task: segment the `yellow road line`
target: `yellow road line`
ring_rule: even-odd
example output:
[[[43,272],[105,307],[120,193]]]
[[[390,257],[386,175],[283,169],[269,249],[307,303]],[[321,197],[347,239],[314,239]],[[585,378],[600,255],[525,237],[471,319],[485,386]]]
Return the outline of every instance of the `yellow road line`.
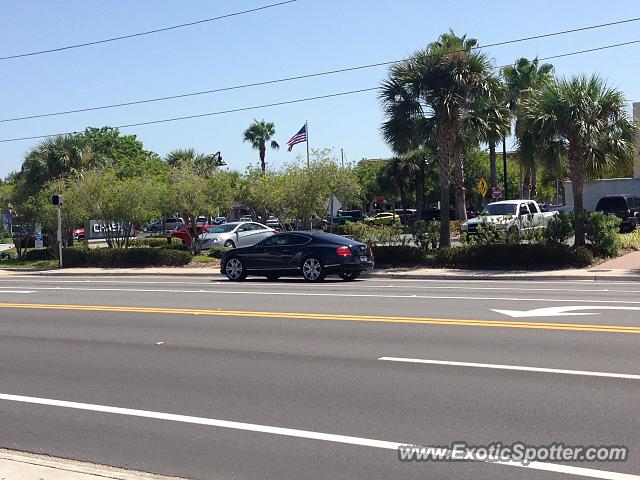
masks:
[[[0,308],[11,309],[32,309],[78,311],[133,313],[143,313],[189,315],[271,318],[347,321],[418,324],[485,327],[555,330],[584,331],[614,333],[629,333],[640,334],[640,327],[617,325],[600,325],[513,321],[474,320],[420,317],[382,316],[349,315],[337,314],[274,312],[225,310],[141,307],[116,306],[77,305],[0,303]]]

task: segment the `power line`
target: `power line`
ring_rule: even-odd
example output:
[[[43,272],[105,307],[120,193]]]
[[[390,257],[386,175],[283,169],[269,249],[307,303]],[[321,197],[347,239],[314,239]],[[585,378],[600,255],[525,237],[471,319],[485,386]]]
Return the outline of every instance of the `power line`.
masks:
[[[213,89],[132,101],[62,111],[28,115],[4,119],[0,119],[0,123],[14,122],[32,119],[66,115],[143,104],[217,93],[253,87],[311,78],[385,66],[405,61],[405,59],[390,61],[380,62],[313,73],[282,78]],[[487,48],[565,34],[626,23],[638,21],[640,17],[623,20],[539,35],[492,43],[482,46],[475,46],[474,49]],[[583,53],[632,44],[640,41],[634,41],[579,51]],[[577,54],[573,52],[572,53],[549,57],[539,60],[545,60]]]
[[[70,45],[56,48],[11,55],[0,57],[0,61],[8,60],[51,53],[112,42],[132,38],[183,28],[220,20],[268,9],[296,2],[299,0],[285,0],[283,1],[263,6],[210,18],[203,19],[191,22],[130,34],[94,41]]]
[[[121,125],[114,126],[113,128],[124,128],[163,123],[220,115],[258,109],[270,107],[287,105],[348,95],[378,90],[378,87],[367,88],[330,94],[272,103],[213,112],[184,116]],[[40,139],[55,136],[76,134],[81,132],[76,131],[72,132],[68,132],[34,136],[8,139],[1,139],[0,143],[5,143],[24,140]]]
[[[226,114],[284,105],[300,103],[317,100],[349,95],[377,90],[379,87],[367,88],[299,99],[247,107],[226,110],[214,112],[169,118],[114,126],[114,128],[125,128],[171,122]],[[539,58],[541,61],[581,54],[638,43],[640,43],[640,40],[633,41],[571,52],[545,57]],[[80,132],[74,131],[72,132],[67,132],[16,138],[0,139],[0,143],[6,143],[20,141],[46,138],[54,136],[75,134]],[[503,68],[509,65],[503,65],[496,68]]]

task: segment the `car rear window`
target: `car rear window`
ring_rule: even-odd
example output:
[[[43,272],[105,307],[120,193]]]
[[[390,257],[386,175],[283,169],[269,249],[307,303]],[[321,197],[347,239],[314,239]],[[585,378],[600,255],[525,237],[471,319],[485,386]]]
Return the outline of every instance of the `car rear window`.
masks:
[[[613,212],[618,211],[622,211],[627,210],[627,205],[625,197],[606,197],[601,199],[600,199],[596,207],[597,212],[598,211]]]

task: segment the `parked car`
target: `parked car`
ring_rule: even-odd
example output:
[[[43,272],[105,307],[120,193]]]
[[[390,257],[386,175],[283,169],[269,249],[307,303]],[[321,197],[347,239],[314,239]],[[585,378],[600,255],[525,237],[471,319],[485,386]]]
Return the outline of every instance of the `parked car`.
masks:
[[[631,195],[614,195],[602,197],[598,202],[595,210],[605,213],[609,215],[614,215],[621,219],[620,232],[629,232],[634,231],[640,221],[640,197]]]
[[[212,228],[200,237],[203,249],[209,249],[217,246],[231,248],[244,247],[253,245],[275,233],[274,229],[255,222],[230,222]]]
[[[75,241],[84,240],[85,238],[85,228],[83,227],[78,227],[80,228],[75,228],[72,233],[74,242]]]
[[[402,224],[405,225],[411,225],[415,222],[417,215],[417,209],[394,209],[394,213],[398,215]]]
[[[164,222],[166,231],[182,228],[185,226],[184,219],[177,217],[179,218],[167,218]],[[153,222],[148,226],[147,231],[155,233],[162,232],[163,226],[163,221],[164,220],[160,219]]]
[[[170,236],[180,239],[184,245],[191,246],[192,240],[190,233],[187,227],[185,226],[172,231]],[[196,231],[198,235],[201,236],[209,231],[211,227],[207,222],[203,224],[196,224]]]
[[[461,226],[462,232],[471,235],[477,235],[481,233],[483,229],[493,228],[498,233],[502,233],[523,236],[526,231],[534,229],[546,228],[550,220],[559,214],[556,212],[541,212],[537,202],[530,200],[510,200],[491,203],[480,213],[479,217],[464,222]]]
[[[265,223],[267,227],[274,228],[280,228],[281,224],[280,220],[276,217],[272,215],[267,218],[267,219]]]
[[[351,221],[355,222],[362,221],[362,220],[364,216],[362,210],[344,210],[340,209],[339,211],[338,209],[337,215],[341,217],[351,217]]]
[[[241,222],[251,222],[253,221],[252,217],[248,215],[243,215],[245,216],[241,216],[239,220]]]
[[[223,216],[219,216],[214,218],[212,223],[214,224],[212,225],[220,225],[226,223],[227,223],[227,218]]]
[[[249,275],[265,276],[273,281],[281,276],[303,276],[307,281],[314,282],[322,281],[327,275],[336,274],[346,281],[354,280],[365,270],[373,268],[374,260],[371,249],[366,245],[344,237],[326,233],[298,232],[286,232],[273,235],[253,246],[231,250],[223,255],[221,262],[221,272],[233,281],[242,281]]]
[[[549,207],[548,211],[553,212],[557,212],[561,213],[570,214],[574,213],[574,206],[571,206],[553,205]]]
[[[369,216],[365,216],[364,221],[366,223],[369,225],[399,225],[401,222],[400,216],[392,212],[381,212]]]

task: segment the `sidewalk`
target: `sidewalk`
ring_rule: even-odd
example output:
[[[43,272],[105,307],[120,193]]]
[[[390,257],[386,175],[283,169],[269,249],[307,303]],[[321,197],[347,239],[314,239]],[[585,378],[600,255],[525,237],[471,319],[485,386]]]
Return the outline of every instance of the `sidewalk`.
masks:
[[[518,270],[465,270],[421,268],[399,268],[379,269],[363,274],[363,278],[377,278],[431,280],[530,280],[546,281],[561,280],[598,280],[621,281],[640,281],[640,252],[635,252],[610,260],[596,266],[585,269],[545,270],[538,271]],[[0,270],[0,276],[11,275],[77,276],[180,276],[218,278],[222,279],[217,266],[182,268],[161,267],[139,268],[115,268],[111,269],[97,268],[73,268],[58,270]]]
[[[170,477],[104,466],[96,465],[89,463],[62,459],[46,456],[0,449],[0,479],[5,480],[103,480],[107,479],[120,480],[181,480],[176,477]]]

